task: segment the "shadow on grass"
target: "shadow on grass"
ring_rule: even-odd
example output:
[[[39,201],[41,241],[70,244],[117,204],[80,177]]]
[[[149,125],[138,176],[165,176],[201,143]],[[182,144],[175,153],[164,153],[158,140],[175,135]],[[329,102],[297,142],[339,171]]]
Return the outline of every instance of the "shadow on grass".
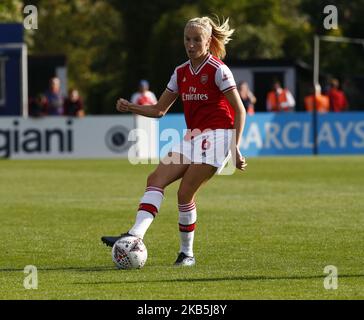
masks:
[[[106,266],[86,267],[75,267],[69,266],[71,267],[37,267],[38,272],[39,271],[68,271],[89,272],[97,272],[108,271],[112,270],[119,271],[113,266]],[[21,268],[0,268],[0,273],[3,272],[22,272],[25,270]]]
[[[324,279],[327,275],[306,275],[298,276],[300,275],[270,276],[261,276],[242,276],[220,277],[192,278],[181,278],[146,280],[138,279],[140,280],[124,280],[123,283],[131,284],[152,283],[196,282],[207,282],[230,281],[263,281],[286,280],[305,280]],[[71,266],[67,267],[40,267],[36,269],[39,271],[65,271],[88,272],[102,272],[106,271],[125,272],[131,272],[117,269],[113,266],[78,267],[74,267]],[[78,285],[105,285],[116,284],[120,285],[120,281],[101,281],[97,282],[77,282],[71,283]],[[338,275],[338,279],[349,278],[364,278],[364,274],[346,274],[342,275]],[[0,272],[22,272],[25,270],[21,268],[0,268]]]
[[[294,276],[239,276],[227,277],[205,278],[183,278],[167,279],[145,280],[123,280],[123,284],[130,284],[153,283],[159,283],[190,282],[207,282],[230,281],[263,281],[286,280],[290,280],[325,279],[326,275],[299,276],[292,275]],[[76,282],[72,284],[81,285],[96,285],[98,284],[103,285],[116,284],[120,285],[120,282],[114,281],[101,281],[99,282]],[[364,278],[364,274],[354,274],[352,275],[339,275],[338,277],[339,279],[346,278]]]

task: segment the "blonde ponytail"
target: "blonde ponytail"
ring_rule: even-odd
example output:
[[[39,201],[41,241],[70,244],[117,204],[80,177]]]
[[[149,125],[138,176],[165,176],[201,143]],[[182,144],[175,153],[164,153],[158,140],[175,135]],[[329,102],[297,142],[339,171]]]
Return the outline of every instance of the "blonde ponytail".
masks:
[[[192,19],[187,22],[186,27],[189,26],[201,27],[208,36],[211,36],[210,51],[212,55],[216,56],[222,60],[226,55],[225,45],[231,40],[231,36],[235,30],[230,28],[229,23],[229,17],[221,23],[217,16],[217,22],[215,23],[211,18],[207,17],[202,17],[200,18],[196,18]]]

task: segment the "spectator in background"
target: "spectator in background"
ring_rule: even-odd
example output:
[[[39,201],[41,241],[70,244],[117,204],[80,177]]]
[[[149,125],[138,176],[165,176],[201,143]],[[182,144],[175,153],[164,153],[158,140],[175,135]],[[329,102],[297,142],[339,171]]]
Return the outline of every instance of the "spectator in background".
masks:
[[[60,82],[59,78],[55,77],[54,77],[50,79],[49,88],[49,89],[45,94],[46,100],[47,98],[47,103],[46,114],[51,116],[56,115],[62,115],[63,113],[63,106],[64,100],[61,93],[61,89]]]
[[[340,86],[338,79],[333,78],[330,82],[330,88],[327,93],[330,103],[330,110],[336,112],[341,112],[347,110],[348,106],[348,102],[345,93],[340,89],[339,88],[339,84]]]
[[[64,114],[65,116],[82,117],[85,115],[84,110],[83,102],[81,98],[77,89],[70,89],[69,92],[68,97],[65,99],[63,108]]]
[[[252,92],[251,91],[247,82],[245,81],[244,81],[240,83],[238,87],[239,94],[244,106],[246,109],[248,114],[253,115],[255,112],[254,106],[256,102],[256,98]]]
[[[29,116],[34,117],[41,117],[45,115],[46,115],[47,104],[47,100],[45,96],[42,94],[38,94],[34,99],[32,96],[29,100]]]
[[[295,100],[293,96],[289,90],[285,88],[282,88],[281,83],[278,81],[274,81],[273,84],[272,90],[268,92],[266,101],[266,105],[267,111],[272,112],[287,112],[294,111],[295,104]]]
[[[311,112],[314,110],[314,109],[316,105],[316,110],[319,112],[324,113],[329,111],[330,104],[329,103],[329,98],[326,96],[321,94],[321,86],[317,84],[316,86],[311,88],[310,93],[310,95],[306,96],[304,99],[304,103],[306,111]]]
[[[141,80],[139,84],[139,88],[138,92],[134,93],[131,98],[131,103],[137,104],[140,105],[152,105],[157,103],[157,99],[154,93],[149,90],[149,82],[146,80]]]

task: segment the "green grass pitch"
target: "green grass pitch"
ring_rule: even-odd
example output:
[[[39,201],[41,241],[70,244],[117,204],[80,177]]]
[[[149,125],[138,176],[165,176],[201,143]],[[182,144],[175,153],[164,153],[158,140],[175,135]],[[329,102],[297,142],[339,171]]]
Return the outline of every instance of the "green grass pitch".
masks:
[[[172,266],[177,254],[179,243],[176,197],[178,182],[166,189],[166,197],[159,214],[144,238],[148,251],[148,261],[143,269],[128,271],[116,270],[111,260],[110,249],[101,244],[100,235],[124,233],[134,222],[136,208],[145,188],[146,176],[154,169],[152,165],[134,166],[123,160],[0,161],[0,299],[281,299],[364,299],[364,156],[347,157],[304,157],[250,158],[247,173],[236,172],[233,176],[215,176],[199,193],[197,199],[198,218],[195,239],[196,268],[180,269]],[[23,285],[25,276],[23,269],[27,264],[38,267],[38,290],[26,290]],[[324,288],[324,267],[332,264],[338,268],[338,289],[329,291]]]

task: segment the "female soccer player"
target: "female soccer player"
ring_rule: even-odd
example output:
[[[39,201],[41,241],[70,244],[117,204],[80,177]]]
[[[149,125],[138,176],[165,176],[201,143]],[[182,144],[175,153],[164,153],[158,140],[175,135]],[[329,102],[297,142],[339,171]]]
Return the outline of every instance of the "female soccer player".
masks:
[[[184,30],[184,45],[189,60],[176,68],[165,90],[156,105],[140,106],[121,98],[117,100],[116,109],[121,112],[129,112],[148,117],[159,118],[165,115],[179,95],[182,99],[188,132],[184,138],[160,163],[154,172],[150,174],[147,180],[147,187],[144,195],[141,199],[134,226],[126,233],[116,236],[105,236],[101,239],[106,245],[111,246],[121,237],[132,235],[142,239],[159,210],[164,196],[164,189],[174,181],[181,179],[178,194],[179,226],[181,244],[179,254],[174,265],[183,266],[192,266],[196,264],[193,252],[193,244],[197,213],[195,199],[198,189],[212,177],[225,163],[231,147],[235,158],[235,166],[241,170],[245,170],[246,166],[245,158],[240,154],[239,147],[245,121],[246,112],[239,96],[233,76],[229,69],[221,60],[225,55],[225,44],[231,41],[230,37],[234,31],[229,28],[228,19],[221,24],[215,22],[208,17],[189,19]]]

